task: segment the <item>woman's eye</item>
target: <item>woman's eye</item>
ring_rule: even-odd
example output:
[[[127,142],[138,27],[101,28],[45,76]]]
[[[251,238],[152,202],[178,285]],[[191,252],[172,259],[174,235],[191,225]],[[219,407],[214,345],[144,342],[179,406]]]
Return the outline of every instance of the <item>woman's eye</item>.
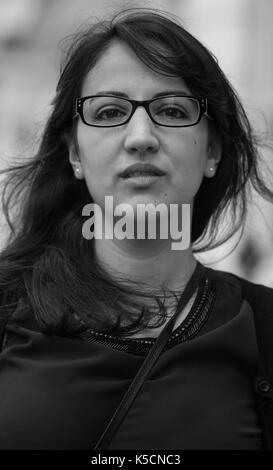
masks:
[[[101,120],[110,120],[120,118],[125,116],[123,115],[127,114],[123,111],[119,109],[115,108],[106,108],[108,109],[101,110],[96,113],[96,119]]]
[[[162,115],[168,118],[180,119],[186,116],[187,115],[186,111],[180,108],[175,107],[171,106],[173,107],[167,107],[163,109],[162,109],[156,114]]]

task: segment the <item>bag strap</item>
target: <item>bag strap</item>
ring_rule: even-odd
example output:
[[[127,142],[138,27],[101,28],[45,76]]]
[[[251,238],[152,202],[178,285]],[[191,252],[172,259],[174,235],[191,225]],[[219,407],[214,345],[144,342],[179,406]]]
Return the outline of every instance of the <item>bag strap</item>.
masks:
[[[5,332],[6,325],[8,321],[8,318],[0,318],[0,352],[2,351],[3,347]]]
[[[200,283],[200,281],[204,274],[204,266],[197,261],[197,265],[180,299],[175,313],[163,329],[142,364],[136,375],[124,395],[120,403],[112,416],[105,429],[95,446],[93,450],[104,450],[108,448],[113,438],[120,426],[149,375],[152,369],[163,350],[172,332],[175,321],[178,315],[190,299]]]

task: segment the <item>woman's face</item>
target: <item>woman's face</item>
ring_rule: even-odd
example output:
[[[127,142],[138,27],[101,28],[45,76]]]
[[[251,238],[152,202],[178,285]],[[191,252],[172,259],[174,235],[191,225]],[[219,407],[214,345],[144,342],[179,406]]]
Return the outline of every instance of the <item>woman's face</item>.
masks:
[[[134,209],[137,203],[172,204],[192,203],[204,176],[211,177],[215,173],[209,169],[215,167],[219,158],[219,149],[209,138],[207,118],[203,116],[200,122],[195,126],[183,128],[163,127],[153,123],[143,107],[138,107],[129,122],[119,127],[107,128],[92,127],[85,125],[79,118],[76,131],[76,142],[70,144],[70,161],[75,171],[75,177],[84,179],[94,202],[104,208],[105,196],[113,196],[114,205],[122,203],[130,204]],[[128,46],[116,40],[110,46],[87,75],[82,85],[81,96],[112,92],[125,94],[132,100],[146,100],[154,98],[158,93],[170,94],[179,93],[191,94],[190,90],[180,78],[164,76],[153,71],[140,61]],[[148,163],[154,165],[165,174],[144,184],[135,183],[131,178],[121,178],[120,173],[134,163]]]

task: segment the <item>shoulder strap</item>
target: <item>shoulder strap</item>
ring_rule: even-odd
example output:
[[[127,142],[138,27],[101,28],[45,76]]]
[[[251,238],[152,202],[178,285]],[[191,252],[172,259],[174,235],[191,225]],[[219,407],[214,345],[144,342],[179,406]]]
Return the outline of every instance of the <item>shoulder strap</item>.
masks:
[[[6,325],[8,321],[8,318],[0,318],[0,352],[2,351],[3,347],[5,331]]]

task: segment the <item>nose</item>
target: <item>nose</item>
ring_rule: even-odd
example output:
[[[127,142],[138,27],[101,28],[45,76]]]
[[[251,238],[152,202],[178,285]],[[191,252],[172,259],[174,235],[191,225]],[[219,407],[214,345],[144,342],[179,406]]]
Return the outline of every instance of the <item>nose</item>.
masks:
[[[127,123],[126,135],[124,143],[125,149],[130,153],[138,153],[151,152],[153,153],[157,151],[159,147],[159,143],[158,139],[154,133],[154,125],[146,111],[143,107],[138,107],[135,111],[128,124]]]

